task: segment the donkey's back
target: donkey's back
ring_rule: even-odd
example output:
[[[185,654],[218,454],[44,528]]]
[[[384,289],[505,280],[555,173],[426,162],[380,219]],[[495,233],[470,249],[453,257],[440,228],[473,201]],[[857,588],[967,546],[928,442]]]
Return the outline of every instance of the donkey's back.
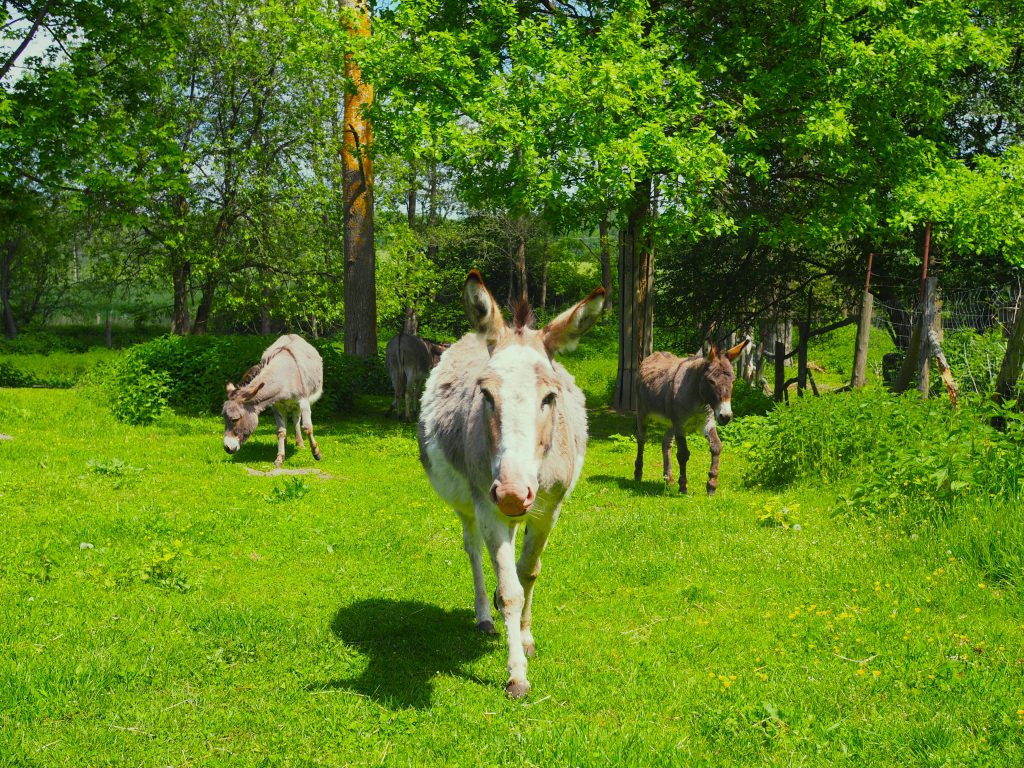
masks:
[[[279,338],[265,350],[262,356],[260,376],[273,390],[277,390],[276,400],[287,400],[315,402],[322,396],[323,384],[323,361],[318,351],[303,338],[295,334],[286,334]]]

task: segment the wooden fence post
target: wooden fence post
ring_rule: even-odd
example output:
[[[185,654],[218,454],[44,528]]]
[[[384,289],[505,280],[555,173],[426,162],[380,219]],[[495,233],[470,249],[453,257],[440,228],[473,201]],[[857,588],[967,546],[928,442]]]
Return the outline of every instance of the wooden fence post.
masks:
[[[851,383],[851,388],[862,388],[866,382],[866,375],[867,361],[870,338],[870,331],[873,309],[873,296],[868,289],[863,294],[857,332],[853,369]]]
[[[936,297],[937,279],[933,277],[928,277],[925,282],[924,296],[920,320],[919,348],[917,358],[917,387],[923,398],[928,399],[930,386],[930,348],[929,335],[938,316],[936,304]]]

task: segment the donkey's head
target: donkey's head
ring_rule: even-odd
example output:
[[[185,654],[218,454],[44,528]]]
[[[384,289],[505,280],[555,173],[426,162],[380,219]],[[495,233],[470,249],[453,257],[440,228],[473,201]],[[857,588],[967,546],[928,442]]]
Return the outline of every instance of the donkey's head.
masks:
[[[735,377],[732,363],[742,352],[751,339],[746,338],[739,344],[721,353],[716,346],[712,345],[707,355],[701,383],[701,394],[705,402],[712,407],[716,420],[723,425],[728,423],[732,417],[731,399]]]
[[[228,398],[223,405],[222,412],[225,422],[225,431],[223,439],[224,450],[231,454],[236,453],[252,433],[256,430],[258,423],[258,412],[253,402],[256,396],[263,386],[263,381],[254,386],[245,386],[237,388],[229,381],[226,386]]]
[[[477,271],[472,270],[463,289],[466,312],[471,325],[486,341],[490,359],[477,380],[474,401],[485,423],[492,478],[489,497],[504,515],[514,518],[526,514],[534,504],[539,487],[540,463],[552,448],[560,399],[566,394],[551,359],[556,351],[573,349],[580,338],[598,319],[604,304],[604,289],[600,288],[540,329],[533,329],[533,313],[525,303],[514,307],[512,325],[506,325],[499,307]]]

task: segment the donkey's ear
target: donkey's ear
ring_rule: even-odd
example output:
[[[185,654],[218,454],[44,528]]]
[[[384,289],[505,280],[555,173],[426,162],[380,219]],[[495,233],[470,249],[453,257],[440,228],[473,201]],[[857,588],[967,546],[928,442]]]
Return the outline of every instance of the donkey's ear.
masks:
[[[712,362],[718,357],[719,353],[717,346],[713,344],[711,344],[706,355],[706,359],[708,362]]]
[[[505,327],[505,322],[498,305],[487,288],[479,271],[474,269],[468,274],[464,288],[464,303],[467,317],[473,330],[484,335],[489,344],[495,342]]]
[[[261,382],[253,388],[247,388],[241,395],[246,403],[251,402],[264,386],[266,382]]]
[[[232,382],[228,381],[226,384],[226,392],[229,397],[236,391],[236,387]]]
[[[581,301],[548,323],[542,330],[544,345],[550,356],[559,351],[570,351],[575,348],[579,340],[595,323],[600,316],[605,302],[605,291],[603,287],[599,287]]]
[[[748,335],[745,339],[735,346],[729,349],[725,352],[725,356],[729,359],[730,362],[735,360],[743,351],[746,346],[750,343],[751,339]]]

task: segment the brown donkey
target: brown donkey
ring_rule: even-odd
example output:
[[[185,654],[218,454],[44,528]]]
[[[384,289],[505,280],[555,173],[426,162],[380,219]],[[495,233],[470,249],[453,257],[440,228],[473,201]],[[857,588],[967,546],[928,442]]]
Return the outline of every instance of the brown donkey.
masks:
[[[711,464],[707,486],[708,495],[713,495],[717,487],[719,459],[722,445],[717,433],[716,420],[724,425],[732,418],[731,397],[735,376],[731,362],[738,357],[749,342],[748,338],[722,354],[713,345],[707,356],[698,355],[683,359],[666,352],[656,352],[644,359],[640,365],[636,423],[637,457],[635,462],[634,479],[639,482],[642,478],[644,449],[648,419],[652,416],[671,422],[662,439],[664,480],[670,484],[673,480],[670,454],[673,438],[677,444],[677,457],[679,465],[679,491],[687,493],[686,466],[689,456],[685,435],[686,423],[701,413],[705,421],[703,432],[709,443],[711,455]]]

